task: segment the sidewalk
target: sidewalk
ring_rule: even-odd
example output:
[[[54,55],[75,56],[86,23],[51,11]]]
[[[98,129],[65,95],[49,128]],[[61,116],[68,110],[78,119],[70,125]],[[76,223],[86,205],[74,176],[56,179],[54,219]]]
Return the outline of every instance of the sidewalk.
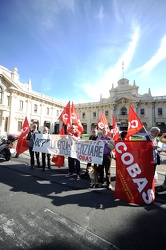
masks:
[[[65,161],[65,163],[63,167],[59,168],[52,163],[52,169],[50,170],[46,168],[46,170],[42,172],[42,168],[35,168],[32,170],[29,165],[29,153],[27,150],[26,152],[19,156],[19,158],[14,158],[11,160],[15,162],[15,164],[9,165],[9,162],[5,165],[10,168],[17,171],[40,178],[40,179],[45,180],[69,187],[73,189],[74,190],[91,188],[92,189],[90,186],[90,181],[89,177],[84,177],[83,173],[85,173],[86,169],[86,163],[81,162],[81,180],[76,180],[76,173],[73,177],[69,178],[64,177],[68,172],[68,160],[66,156]],[[101,189],[103,193],[109,194],[113,193],[115,187],[116,177],[116,163],[114,159],[112,159],[111,170],[111,180],[113,188],[113,190],[111,191],[106,189],[106,184],[101,188],[97,188],[93,188],[93,191],[100,192]],[[155,186],[159,186],[162,185],[165,177],[166,171],[166,154],[161,154],[161,155],[163,159],[162,164],[158,166],[157,165],[158,180]],[[163,192],[158,194],[156,197],[155,201],[158,202],[162,203],[166,203],[166,191]]]

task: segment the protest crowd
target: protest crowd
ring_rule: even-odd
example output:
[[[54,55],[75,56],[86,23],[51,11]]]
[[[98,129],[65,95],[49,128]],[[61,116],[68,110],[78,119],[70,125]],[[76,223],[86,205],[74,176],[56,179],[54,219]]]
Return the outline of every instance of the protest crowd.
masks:
[[[98,122],[97,127],[92,128],[92,135],[87,139],[82,139],[83,128],[80,121],[75,107],[73,103],[71,109],[69,102],[58,119],[64,123],[61,130],[58,135],[53,134],[49,134],[49,130],[46,126],[42,132],[38,131],[36,124],[32,124],[32,130],[26,117],[22,127],[22,131],[19,137],[16,150],[18,155],[29,149],[30,159],[30,165],[33,170],[35,163],[35,155],[37,164],[44,171],[47,163],[48,170],[52,168],[50,161],[59,168],[63,166],[65,157],[68,157],[68,174],[64,177],[71,178],[76,174],[76,180],[81,181],[81,174],[80,161],[86,163],[87,167],[85,175],[89,177],[91,186],[101,188],[106,180],[106,186],[108,190],[112,190],[111,179],[111,162],[113,157],[116,162],[116,176],[115,197],[128,202],[142,204],[149,204],[155,201],[155,193],[154,178],[157,164],[160,164],[160,154],[159,150],[166,152],[165,132],[160,138],[160,129],[157,127],[153,127],[147,132],[145,128],[137,115],[131,105],[129,110],[128,125],[128,130],[120,132],[115,119],[112,114],[112,129],[109,128],[104,112],[102,114]],[[146,135],[140,140],[132,140],[132,136],[143,129]],[[164,184],[160,187],[161,191],[166,189],[166,178]],[[42,162],[40,162],[39,157],[40,152],[42,155]],[[98,131],[101,131],[101,136],[98,136]]]

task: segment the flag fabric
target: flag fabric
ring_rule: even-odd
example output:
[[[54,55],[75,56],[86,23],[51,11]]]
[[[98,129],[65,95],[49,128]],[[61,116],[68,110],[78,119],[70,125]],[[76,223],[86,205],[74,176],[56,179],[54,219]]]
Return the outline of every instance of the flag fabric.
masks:
[[[128,123],[128,127],[127,136],[126,138],[129,139],[132,135],[137,133],[138,132],[143,128],[143,124],[133,109],[131,105],[129,109]]]
[[[153,203],[155,199],[154,176],[154,165],[153,156],[152,141],[137,141],[126,141],[115,141],[116,161],[116,179],[115,192],[114,194],[116,199],[120,199],[120,200],[132,203],[139,204],[149,204]]]
[[[29,122],[28,121],[26,116],[24,122],[22,126],[21,133],[19,136],[16,148],[16,152],[18,156],[19,155],[23,153],[25,151],[29,149],[28,142],[26,139],[26,137],[30,130]]]
[[[58,119],[59,120],[64,123],[67,127],[67,132],[70,132],[71,126],[71,113],[70,104],[70,100],[68,103],[61,114]]]
[[[61,168],[64,164],[64,156],[62,155],[54,155],[52,159],[52,162],[59,168]]]
[[[84,130],[83,127],[79,118],[78,115],[77,111],[74,104],[73,103],[72,101],[71,114],[71,120],[73,120],[75,125],[78,127],[78,130],[81,134]],[[71,122],[72,124],[72,121]]]
[[[65,126],[64,123],[60,131],[59,132],[60,135],[64,135],[65,134],[65,130],[64,126]]]
[[[69,133],[71,128],[71,115],[70,104],[70,100],[68,103],[61,114],[58,119],[59,120],[62,122],[63,122],[63,124],[62,128],[59,133],[60,134],[62,135],[66,133],[65,132]],[[53,155],[52,160],[53,163],[59,168],[63,166],[64,164],[64,156],[60,155]],[[67,131],[65,131],[65,126],[67,127]]]
[[[113,133],[113,140],[118,140],[119,138],[120,132],[115,119],[114,115],[112,115],[112,119]]]
[[[109,131],[108,132],[108,136],[112,137],[111,136],[111,135],[108,124],[107,120],[104,113],[103,111],[100,117],[97,125],[100,130],[101,130],[106,127],[106,129],[107,127]]]

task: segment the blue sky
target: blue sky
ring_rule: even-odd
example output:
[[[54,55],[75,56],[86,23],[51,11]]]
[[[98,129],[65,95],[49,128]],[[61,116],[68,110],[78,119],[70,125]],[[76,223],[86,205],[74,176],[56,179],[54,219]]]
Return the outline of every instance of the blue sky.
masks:
[[[10,70],[17,66],[21,83],[27,83],[31,78],[33,90],[44,94],[64,102],[73,101],[74,103],[99,101],[101,93],[103,98],[108,98],[112,83],[117,87],[117,81],[123,77],[122,66],[122,62],[124,62],[124,76],[130,80],[132,86],[134,79],[139,87],[139,94],[147,94],[150,87],[153,96],[166,95],[165,87],[166,81],[166,0],[65,0],[7,0],[1,2],[0,15],[0,64]]]

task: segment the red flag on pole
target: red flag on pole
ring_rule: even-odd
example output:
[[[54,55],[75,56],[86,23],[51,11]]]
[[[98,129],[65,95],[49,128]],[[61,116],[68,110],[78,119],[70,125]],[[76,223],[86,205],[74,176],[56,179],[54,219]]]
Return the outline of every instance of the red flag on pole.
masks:
[[[83,131],[84,130],[80,120],[78,116],[77,111],[72,101],[71,114],[71,119],[74,120],[74,124],[78,127],[78,130],[81,134]]]
[[[138,132],[143,128],[143,125],[141,121],[133,109],[131,105],[130,107],[129,112],[128,123],[128,127],[127,136],[128,140],[130,136],[137,133]]]
[[[61,114],[58,119],[59,120],[62,122],[63,122],[63,124],[62,128],[59,133],[60,134],[62,135],[65,134],[65,130],[64,125],[68,126],[67,127],[67,133],[71,132],[70,131],[71,125],[71,115],[70,104],[70,100],[68,103]],[[59,168],[63,166],[64,164],[64,156],[58,155],[53,155],[52,160],[53,163]]]
[[[71,113],[70,104],[70,100],[68,103],[61,114],[58,119],[59,120],[64,123],[67,127],[67,132],[70,132],[71,124]]]
[[[105,116],[104,112],[103,111],[100,117],[97,125],[100,130],[101,130],[106,127],[109,129],[108,122],[107,121],[106,117]],[[108,137],[109,135],[111,137],[110,129],[108,133]]]
[[[29,122],[28,121],[26,116],[24,122],[22,126],[21,133],[19,136],[16,148],[17,155],[18,155],[29,149],[28,142],[26,139],[26,137],[28,133],[30,130]]]
[[[118,140],[120,132],[115,119],[114,116],[115,115],[112,115],[112,119],[113,133],[113,140]]]

